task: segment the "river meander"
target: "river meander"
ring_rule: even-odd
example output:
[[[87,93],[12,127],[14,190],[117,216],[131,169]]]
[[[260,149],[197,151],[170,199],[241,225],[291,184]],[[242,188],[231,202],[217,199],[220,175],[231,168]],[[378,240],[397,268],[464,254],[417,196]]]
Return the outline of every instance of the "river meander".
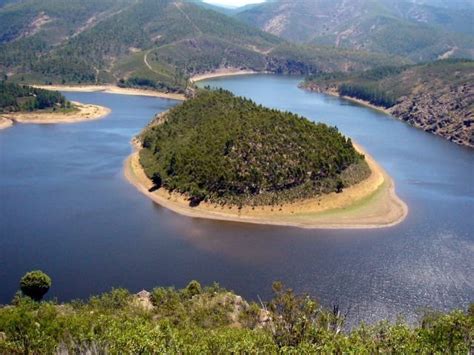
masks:
[[[338,98],[306,92],[297,88],[298,79],[265,75],[213,79],[201,84],[222,87],[267,106],[290,111],[336,126],[364,147],[393,177],[398,195],[408,204],[410,211],[405,221],[393,228],[366,230],[305,230],[296,228],[264,226],[190,218],[178,215],[155,204],[129,184],[123,176],[123,161],[131,153],[130,139],[142,129],[154,114],[172,107],[176,101],[146,97],[93,93],[66,93],[68,99],[106,106],[112,109],[112,114],[103,120],[63,125],[16,125],[0,132],[0,304],[9,302],[17,288],[19,278],[30,269],[42,269],[53,277],[53,286],[49,294],[61,301],[80,298],[121,286],[134,292],[157,285],[182,287],[193,278],[207,284],[215,281],[251,299],[270,297],[272,280],[280,280],[300,292],[309,292],[327,306],[337,302],[344,309],[350,308],[351,321],[363,319],[369,321],[404,314],[411,320],[423,306],[443,310],[466,306],[474,297],[474,152],[409,126],[384,114]]]

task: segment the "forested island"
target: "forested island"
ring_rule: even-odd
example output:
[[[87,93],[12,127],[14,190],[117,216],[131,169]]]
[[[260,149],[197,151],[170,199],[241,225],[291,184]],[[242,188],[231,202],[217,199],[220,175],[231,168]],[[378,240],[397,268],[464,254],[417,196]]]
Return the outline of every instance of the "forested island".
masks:
[[[365,221],[367,225],[389,225],[400,221],[406,216],[406,206],[394,195],[392,181],[371,158],[366,156],[335,128],[321,123],[315,123],[297,115],[263,107],[248,99],[237,97],[228,91],[220,90],[198,90],[193,98],[157,117],[138,138],[141,147],[139,153],[132,156],[126,165],[126,176],[139,188],[157,202],[178,212],[203,217],[306,226],[349,226],[353,223],[364,225],[364,219],[361,214],[346,221],[338,214],[325,216],[322,221],[318,219],[318,212],[350,208],[355,203],[365,199],[372,215],[383,216],[380,220]]]
[[[185,194],[195,203],[206,201],[219,204],[248,205],[277,205],[342,190],[367,178],[371,172],[362,155],[355,150],[350,140],[341,135],[336,128],[314,123],[291,113],[265,108],[248,99],[237,97],[225,90],[211,91],[203,90],[193,99],[168,112],[164,123],[149,128],[142,136],[144,150],[140,152],[140,160],[147,174],[159,187]]]
[[[441,136],[456,143],[470,147],[474,147],[474,87],[472,83],[474,79],[474,61],[461,59],[452,59],[417,65],[409,65],[398,67],[386,66],[366,71],[353,73],[329,73],[309,76],[303,85],[307,89],[318,92],[335,93],[342,96],[359,99],[379,107],[387,109],[389,113],[411,125]]]
[[[99,118],[104,116],[111,111],[103,107],[95,105],[84,105],[77,102],[73,103],[67,100],[60,92],[36,88],[31,86],[12,83],[4,81],[0,81],[0,127],[5,128],[11,126],[13,122],[32,123],[51,123],[74,122]]]
[[[377,353],[468,354],[472,346],[474,327],[474,304],[467,310],[458,310],[445,314],[433,311],[425,311],[417,324],[410,325],[401,318],[396,323],[382,322],[371,325],[361,324],[350,329],[346,327],[345,319],[351,311],[335,305],[329,310],[308,295],[295,293],[278,281],[273,284],[273,298],[265,302],[250,302],[216,284],[204,287],[198,281],[192,281],[183,289],[156,287],[150,292],[142,291],[135,295],[124,289],[114,289],[110,292],[95,296],[86,301],[78,300],[62,304],[52,301],[41,301],[52,285],[52,278],[40,271],[33,271],[24,275],[20,282],[20,290],[15,296],[11,305],[0,307],[0,354],[100,353],[121,354],[175,353],[197,354],[252,353],[256,354]]]

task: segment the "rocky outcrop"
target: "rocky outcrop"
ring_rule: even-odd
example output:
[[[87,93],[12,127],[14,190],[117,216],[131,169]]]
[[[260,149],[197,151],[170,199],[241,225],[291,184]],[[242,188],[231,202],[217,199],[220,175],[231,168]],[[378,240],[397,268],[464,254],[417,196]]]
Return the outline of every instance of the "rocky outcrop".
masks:
[[[427,91],[421,91],[401,99],[400,102],[391,109],[392,114],[396,117],[408,123],[413,126],[420,128],[426,131],[443,137],[458,144],[474,148],[474,86],[466,84],[461,86],[456,86]]]
[[[153,309],[153,305],[151,301],[151,293],[145,290],[143,290],[141,291],[135,295],[135,304],[141,308],[146,311],[150,311]]]

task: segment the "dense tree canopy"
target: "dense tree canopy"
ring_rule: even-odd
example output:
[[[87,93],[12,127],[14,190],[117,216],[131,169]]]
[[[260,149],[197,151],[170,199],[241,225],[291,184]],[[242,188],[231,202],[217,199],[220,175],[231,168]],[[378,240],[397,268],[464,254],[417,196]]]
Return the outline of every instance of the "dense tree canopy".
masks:
[[[204,91],[199,92],[196,97],[169,111],[166,115],[166,121],[147,130],[142,136],[144,148],[141,154],[141,162],[150,178],[161,183],[165,188],[187,194],[196,201],[208,199],[213,202],[250,205],[275,204],[335,191],[365,178],[368,174],[368,168],[362,156],[356,152],[350,140],[341,135],[336,128],[314,123],[294,114],[265,108],[247,99],[236,97],[226,91]]]
[[[69,108],[71,105],[61,93],[54,91],[45,90],[17,84],[0,81],[0,112],[30,111],[57,108]]]

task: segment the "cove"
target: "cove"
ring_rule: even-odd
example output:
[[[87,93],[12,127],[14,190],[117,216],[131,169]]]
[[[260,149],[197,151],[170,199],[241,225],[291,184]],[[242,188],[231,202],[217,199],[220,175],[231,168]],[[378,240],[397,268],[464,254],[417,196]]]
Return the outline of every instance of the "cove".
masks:
[[[256,75],[208,80],[199,84],[222,87],[267,106],[290,111],[336,126],[364,147],[394,179],[398,195],[409,205],[410,213],[404,222],[394,227],[380,230],[303,230],[296,228],[264,226],[196,219],[181,216],[152,203],[125,180],[122,173],[123,160],[131,153],[130,139],[144,127],[154,115],[175,105],[176,101],[146,97],[91,93],[65,93],[69,99],[109,107],[113,111],[107,119],[68,125],[14,125],[0,134],[0,302],[8,303],[17,288],[17,281],[27,271],[40,268],[52,276],[54,284],[49,294],[61,300],[81,298],[116,287],[125,287],[134,292],[157,285],[182,287],[193,278],[207,284],[215,281],[251,299],[271,297],[271,281],[281,280],[299,292],[309,292],[327,306],[337,302],[344,309],[350,308],[351,321],[361,320],[372,321],[382,318],[394,319],[400,312],[412,320],[422,306],[443,310],[466,306],[474,297],[474,220],[474,155],[472,151],[413,128],[386,115],[338,98],[306,92],[297,88],[299,78]]]

